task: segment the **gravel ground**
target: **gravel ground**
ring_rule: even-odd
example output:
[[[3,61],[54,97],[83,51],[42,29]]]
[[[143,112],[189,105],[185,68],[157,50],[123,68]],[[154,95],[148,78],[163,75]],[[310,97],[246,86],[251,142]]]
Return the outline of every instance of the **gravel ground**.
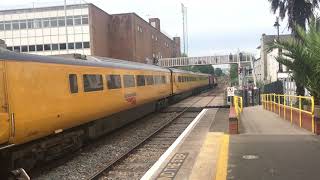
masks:
[[[111,167],[109,171],[104,173],[99,179],[108,180],[127,180],[131,180],[140,179],[148,170],[160,157],[170,146],[179,136],[194,119],[199,113],[192,112],[186,112],[180,117],[175,120],[175,121],[152,137],[141,146],[136,149],[129,155],[124,159],[118,162]]]

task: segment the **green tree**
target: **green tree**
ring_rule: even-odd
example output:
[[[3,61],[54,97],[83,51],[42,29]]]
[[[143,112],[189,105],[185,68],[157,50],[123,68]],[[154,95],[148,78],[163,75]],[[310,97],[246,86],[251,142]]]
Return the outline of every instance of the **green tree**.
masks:
[[[238,64],[231,64],[230,67],[230,75],[231,85],[238,85]]]
[[[306,30],[306,21],[310,21],[311,18],[314,17],[314,11],[317,7],[318,9],[319,1],[320,0],[268,0],[271,4],[271,9],[275,15],[277,12],[282,21],[287,15],[288,19],[288,26],[292,31],[295,37],[298,38],[297,32],[294,30],[297,28],[294,28],[295,24],[299,25],[302,29]],[[297,81],[296,80],[296,85],[297,87],[296,91],[297,95],[304,95],[304,87]]]
[[[271,48],[280,48],[284,50],[282,56],[276,57],[277,61],[282,64],[286,65],[293,73],[293,77],[295,81],[307,88],[311,94],[315,99],[316,104],[320,104],[319,99],[320,101],[320,33],[317,28],[317,20],[313,19],[314,20],[310,21],[309,27],[307,32],[302,28],[304,27],[296,26],[295,29],[299,40],[295,39],[285,40],[276,41]]]
[[[214,74],[214,72],[215,72],[213,67],[211,66],[213,65],[198,65],[196,66],[192,66],[176,67],[179,69],[188,71],[197,72],[209,74]]]
[[[216,68],[214,72],[215,76],[219,77],[223,75],[223,72],[221,68]]]

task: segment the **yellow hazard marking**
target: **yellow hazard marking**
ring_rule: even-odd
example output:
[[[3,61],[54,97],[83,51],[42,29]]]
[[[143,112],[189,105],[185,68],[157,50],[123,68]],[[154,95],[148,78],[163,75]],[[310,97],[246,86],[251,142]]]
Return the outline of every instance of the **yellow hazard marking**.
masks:
[[[229,135],[227,135],[225,134],[222,138],[222,143],[220,147],[219,157],[216,170],[216,175],[215,180],[226,180],[227,178],[227,168],[228,164],[229,144]]]

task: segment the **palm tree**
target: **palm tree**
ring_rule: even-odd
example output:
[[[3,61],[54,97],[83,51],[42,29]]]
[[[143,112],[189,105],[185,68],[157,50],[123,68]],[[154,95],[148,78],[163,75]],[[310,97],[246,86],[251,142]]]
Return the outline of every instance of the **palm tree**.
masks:
[[[309,27],[307,32],[301,27],[296,25],[294,29],[298,38],[299,39],[293,39],[276,41],[270,48],[281,48],[283,51],[282,56],[279,56],[276,58],[278,62],[287,66],[293,73],[293,77],[295,81],[307,88],[311,94],[315,99],[315,104],[320,104],[320,38],[319,25],[317,20],[314,19],[310,20]]]
[[[306,28],[306,22],[310,20],[313,17],[314,13],[313,13],[315,9],[319,7],[319,0],[268,0],[271,4],[271,9],[275,15],[278,11],[279,17],[283,20],[287,15],[288,19],[288,27],[294,31],[295,30],[294,25],[295,27],[295,23],[304,29]]]
[[[302,29],[306,30],[306,21],[310,21],[310,18],[314,17],[314,10],[319,7],[319,0],[268,0],[271,4],[271,9],[275,15],[278,11],[279,17],[280,17],[282,21],[287,15],[288,19],[288,26],[292,31],[293,35],[297,38],[298,38],[297,33],[294,28],[295,24],[299,25]],[[296,91],[297,95],[304,95],[304,87],[297,81],[295,81],[297,87]]]

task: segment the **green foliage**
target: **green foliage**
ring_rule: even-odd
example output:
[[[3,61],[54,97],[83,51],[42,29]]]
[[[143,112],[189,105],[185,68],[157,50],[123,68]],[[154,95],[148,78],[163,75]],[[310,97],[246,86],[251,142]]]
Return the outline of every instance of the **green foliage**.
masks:
[[[313,16],[314,18],[314,12],[317,7],[318,9],[319,1],[317,0],[267,0],[270,2],[271,6],[271,10],[275,13],[273,14],[278,13],[280,18],[283,20],[287,15],[289,23],[289,28],[292,28],[293,32],[295,32],[295,28],[294,27],[296,23],[304,29],[305,29],[306,20],[310,21]]]
[[[236,64],[231,64],[230,67],[230,76],[231,84],[235,86],[238,85],[238,65]]]
[[[186,70],[188,71],[197,72],[209,74],[214,74],[214,72],[215,72],[213,67],[211,66],[213,65],[200,65],[196,66],[192,66],[178,67],[178,69]]]
[[[276,58],[278,62],[287,66],[293,73],[293,77],[297,83],[300,83],[308,89],[312,96],[314,96],[317,101],[316,103],[318,104],[320,99],[320,33],[317,28],[318,27],[316,19],[310,20],[309,29],[306,33],[303,28],[299,26],[295,26],[295,30],[297,33],[298,39],[282,40],[275,42],[270,47],[270,49],[279,48],[283,50],[282,56]]]
[[[223,72],[221,68],[216,68],[214,72],[215,76],[219,77],[223,75]]]
[[[187,57],[189,56],[185,53],[183,53],[182,52],[181,57]]]

